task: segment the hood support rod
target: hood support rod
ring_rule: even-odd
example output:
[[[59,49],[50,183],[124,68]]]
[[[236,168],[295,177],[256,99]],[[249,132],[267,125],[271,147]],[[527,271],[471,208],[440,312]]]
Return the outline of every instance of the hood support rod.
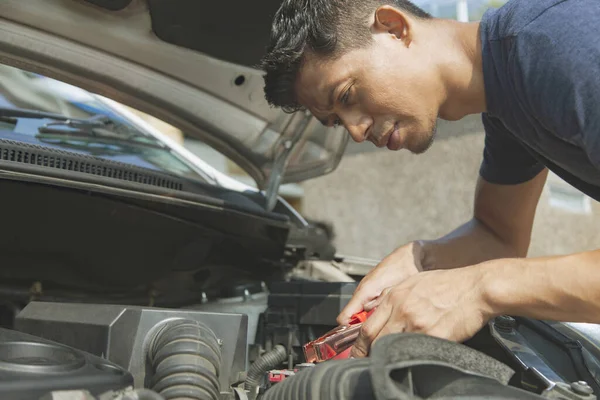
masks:
[[[277,201],[278,192],[293,149],[303,136],[312,116],[307,110],[301,114],[301,120],[295,126],[292,134],[287,137],[283,134],[279,144],[279,149],[273,162],[265,193],[266,201],[266,211],[273,211]]]

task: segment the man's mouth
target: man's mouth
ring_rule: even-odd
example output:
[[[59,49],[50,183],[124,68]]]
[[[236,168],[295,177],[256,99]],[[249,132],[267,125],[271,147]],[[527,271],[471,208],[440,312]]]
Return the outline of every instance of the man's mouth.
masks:
[[[396,122],[390,132],[383,137],[382,138],[381,145],[377,147],[383,147],[384,144],[388,149],[393,150],[398,150],[401,146],[401,140],[399,130],[399,126],[398,122]]]
[[[387,147],[391,150],[397,150],[401,148],[402,144],[399,129],[399,124],[397,121],[392,128],[387,132],[379,137],[379,140],[376,135],[368,135],[369,139],[376,147],[380,148]]]

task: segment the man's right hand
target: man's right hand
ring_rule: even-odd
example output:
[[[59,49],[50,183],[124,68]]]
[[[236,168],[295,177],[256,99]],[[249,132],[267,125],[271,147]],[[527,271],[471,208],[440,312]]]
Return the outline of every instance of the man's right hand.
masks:
[[[347,324],[353,314],[360,312],[364,310],[368,311],[377,306],[380,296],[385,289],[399,284],[409,277],[423,270],[421,262],[422,258],[422,250],[421,246],[417,241],[398,248],[384,259],[362,279],[355,292],[352,298],[337,318],[337,322],[341,325]]]

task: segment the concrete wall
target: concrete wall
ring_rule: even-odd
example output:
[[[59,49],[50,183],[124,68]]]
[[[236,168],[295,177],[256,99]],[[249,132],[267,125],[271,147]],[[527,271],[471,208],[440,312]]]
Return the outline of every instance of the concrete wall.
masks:
[[[336,243],[340,253],[380,259],[398,246],[414,239],[439,237],[470,218],[475,185],[483,148],[483,134],[478,119],[469,118],[461,123],[441,123],[438,139],[427,153],[417,156],[407,152],[373,151],[358,154],[356,144],[350,147],[339,168],[332,174],[303,183],[305,194],[303,211],[307,216],[332,222],[336,231]],[[570,253],[600,247],[600,206],[554,176],[550,176],[539,205],[535,223],[530,256]],[[359,147],[373,146],[369,143]]]

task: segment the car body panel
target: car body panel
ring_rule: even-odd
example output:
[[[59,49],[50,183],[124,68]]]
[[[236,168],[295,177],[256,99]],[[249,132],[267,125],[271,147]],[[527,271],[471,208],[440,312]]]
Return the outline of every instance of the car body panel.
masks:
[[[84,1],[38,0],[23,1],[7,0],[0,2],[0,61],[70,83],[148,113],[173,125],[191,136],[198,137],[235,162],[254,178],[259,188],[267,188],[272,175],[281,175],[280,183],[298,182],[331,172],[337,167],[349,137],[342,128],[325,128],[313,116],[302,112],[291,114],[269,107],[264,99],[262,73],[248,66],[237,64],[163,41],[154,34],[152,18],[146,1],[134,0],[122,11],[110,11]],[[280,159],[291,144],[293,149],[282,163]],[[239,47],[245,44],[240,37]],[[296,131],[299,125],[303,127],[301,132]],[[238,84],[243,76],[243,84]]]
[[[37,134],[37,128],[46,121],[20,119],[17,125],[21,128],[12,132],[3,130],[0,138],[78,153],[91,155],[112,161],[119,161],[142,167],[188,177],[194,180],[199,180],[220,187],[249,195],[255,198],[260,196],[259,190],[227,175],[193,153],[169,135],[161,131],[162,123],[158,127],[129,108],[117,102],[56,80],[4,65],[0,65],[0,106],[10,109],[23,108],[39,111],[44,110],[74,118],[89,118],[95,115],[104,115],[126,126],[137,135],[143,135],[149,138],[146,142],[154,140],[162,149],[146,149],[164,153],[161,158],[171,160],[166,164],[152,165],[131,154],[119,159],[118,154],[89,152],[101,142],[111,143],[110,139],[90,138],[76,138],[75,143],[81,141],[91,143],[93,147],[79,149],[69,145],[73,142],[68,136],[66,142],[49,140]],[[294,225],[300,228],[308,226],[306,220],[279,195],[275,211],[290,218]],[[170,169],[173,163],[184,168]],[[145,146],[140,146],[137,153],[142,154]],[[0,120],[0,130],[3,124]]]

